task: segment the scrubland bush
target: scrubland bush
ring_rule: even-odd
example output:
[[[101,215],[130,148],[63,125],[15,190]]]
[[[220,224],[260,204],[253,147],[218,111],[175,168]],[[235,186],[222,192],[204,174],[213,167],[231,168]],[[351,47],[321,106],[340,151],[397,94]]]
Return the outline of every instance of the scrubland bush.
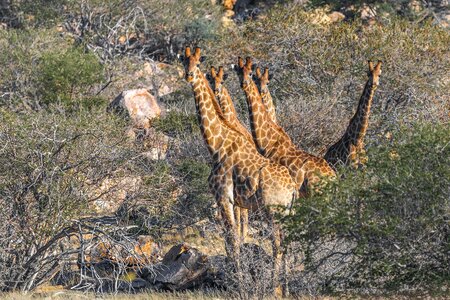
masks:
[[[220,41],[208,45],[204,52],[208,57],[208,64],[227,66],[237,61],[237,56],[250,56],[261,66],[267,66],[274,77],[269,86],[275,101],[280,122],[294,140],[300,147],[318,153],[337,140],[343,132],[356,106],[367,78],[367,59],[382,60],[383,64],[379,87],[376,92],[369,128],[369,139],[384,129],[387,124],[404,124],[419,120],[448,120],[448,89],[449,83],[447,73],[450,63],[447,46],[450,42],[450,36],[446,30],[427,23],[416,24],[394,17],[388,19],[378,26],[365,26],[359,21],[338,23],[324,26],[312,23],[310,14],[298,5],[274,6],[262,19],[245,23],[237,32],[232,32],[221,36]],[[235,103],[242,103],[243,94],[238,85],[238,80],[228,66],[228,71],[232,76],[225,83],[230,90]]]
[[[83,1],[80,5],[72,4],[72,12],[66,25],[68,31],[79,41],[87,44],[89,48],[97,53],[105,60],[113,60],[124,55],[134,55],[162,60],[172,60],[185,43],[197,43],[201,41],[214,39],[220,30],[220,7],[211,5],[210,1],[198,0],[188,2],[171,0],[162,2],[158,1],[122,0],[98,1]]]
[[[84,112],[67,117],[58,113],[41,112],[21,114],[12,113],[1,109],[0,139],[3,146],[0,150],[0,217],[1,221],[0,256],[0,290],[22,289],[29,290],[40,284],[52,276],[61,257],[57,240],[52,244],[47,244],[64,229],[82,216],[92,215],[92,203],[97,197],[92,193],[92,189],[106,178],[112,177],[115,171],[128,165],[133,152],[127,144],[123,134],[123,122],[102,112],[92,113]],[[109,194],[114,187],[104,193]]]
[[[314,24],[311,13],[299,5],[278,3],[255,19],[226,28],[221,27],[222,7],[205,0],[186,1],[89,0],[54,2],[44,7],[40,1],[11,9],[12,17],[20,19],[20,29],[0,30],[0,188],[0,290],[31,289],[51,278],[64,254],[53,238],[66,236],[65,230],[85,216],[97,215],[90,205],[97,200],[88,191],[107,178],[137,176],[142,184],[127,196],[118,211],[110,211],[125,224],[132,224],[135,231],[159,236],[204,220],[214,220],[214,201],[207,184],[211,160],[199,131],[192,92],[187,83],[173,93],[159,99],[169,112],[152,124],[155,130],[170,137],[167,159],[154,161],[144,156],[144,146],[126,140],[124,121],[106,113],[105,97],[115,96],[132,85],[121,79],[135,76],[145,60],[162,60],[176,66],[175,57],[188,44],[201,46],[207,60],[201,67],[206,73],[211,65],[223,65],[230,76],[225,85],[229,89],[241,120],[248,125],[246,102],[236,76],[228,65],[237,61],[237,56],[250,56],[262,67],[268,66],[274,77],[269,86],[277,107],[278,120],[299,147],[317,154],[339,139],[356,107],[367,77],[367,59],[383,60],[381,83],[376,93],[366,143],[369,147],[369,164],[361,171],[338,170],[343,178],[330,184],[323,193],[297,202],[294,216],[283,220],[295,255],[305,251],[305,272],[294,263],[288,267],[293,292],[310,287],[315,292],[352,290],[365,291],[421,289],[448,280],[448,221],[448,124],[449,108],[449,33],[426,20],[414,24],[402,18],[383,16],[374,27],[357,20],[326,25]],[[261,251],[261,258],[250,248],[242,289],[235,294],[241,297],[263,297],[271,292],[270,263]],[[256,220],[254,239],[267,247],[269,233],[264,222]],[[391,134],[395,137],[392,141],[383,137]],[[35,18],[21,18],[28,13]]]
[[[323,192],[312,197],[298,200],[293,209],[294,213],[284,221],[289,237],[289,241],[297,241],[305,254],[305,274],[311,273],[319,281],[322,292],[352,290],[361,292],[400,291],[428,290],[433,287],[448,283],[449,273],[449,259],[448,252],[450,245],[449,235],[450,201],[449,186],[450,170],[449,127],[442,125],[421,124],[395,131],[392,140],[385,140],[380,145],[369,149],[369,161],[366,167],[360,171],[340,170],[342,177],[339,181],[331,182]]]
[[[96,56],[91,53],[86,53],[82,48],[71,48],[61,51],[53,51],[43,54],[39,62],[38,71],[39,76],[37,77],[39,90],[43,103],[61,102],[72,105],[75,100],[80,101],[95,101],[95,99],[83,99],[83,95],[92,94],[92,88],[97,84],[101,82],[103,73],[103,67]]]
[[[91,107],[97,105],[103,101],[97,94],[96,88],[104,81],[104,67],[95,55],[84,50],[81,46],[77,47],[72,46],[71,42],[60,38],[52,31],[45,29],[33,30],[27,31],[12,30],[0,33],[0,43],[3,50],[0,55],[0,60],[5,67],[0,70],[1,98],[1,103],[17,110],[28,108],[38,109],[49,104],[62,104],[68,106],[80,106]]]

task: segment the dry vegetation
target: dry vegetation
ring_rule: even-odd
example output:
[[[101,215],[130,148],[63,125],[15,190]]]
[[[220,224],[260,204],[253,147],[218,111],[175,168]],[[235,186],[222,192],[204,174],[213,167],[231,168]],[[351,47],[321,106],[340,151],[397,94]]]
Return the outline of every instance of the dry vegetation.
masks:
[[[296,143],[305,150],[319,155],[342,134],[355,108],[367,77],[366,60],[383,60],[381,83],[376,93],[366,142],[371,163],[364,172],[355,173],[344,170],[345,178],[323,194],[298,203],[297,218],[283,220],[289,237],[290,288],[296,295],[408,293],[448,297],[450,211],[449,196],[450,37],[448,29],[440,27],[434,16],[443,14],[445,9],[432,1],[420,11],[413,10],[407,1],[365,1],[379,13],[370,21],[359,18],[360,1],[258,1],[236,16],[236,22],[223,22],[222,6],[205,0],[183,1],[98,0],[30,1],[0,0],[0,291],[30,291],[79,266],[77,256],[83,247],[96,245],[100,240],[117,241],[131,240],[140,235],[150,235],[166,249],[177,242],[186,241],[208,254],[224,253],[213,198],[207,188],[210,159],[198,128],[191,89],[180,76],[181,66],[175,58],[184,45],[200,45],[207,59],[201,68],[223,65],[230,75],[226,82],[243,123],[249,123],[244,95],[230,66],[241,56],[251,56],[262,67],[268,66],[274,77],[269,86],[275,101],[280,122]],[[168,112],[154,123],[149,134],[135,129],[137,138],[131,141],[127,135],[131,126],[128,120],[107,111],[108,103],[125,89],[148,87]],[[174,298],[263,297],[269,293],[267,272],[261,272],[259,277],[245,276],[245,290],[194,294],[169,295]],[[327,10],[323,3],[348,15],[344,21],[330,24],[317,23],[317,14]],[[168,136],[168,153],[166,159],[154,160],[145,155],[164,135]],[[252,240],[266,245],[267,229],[257,217],[253,222]],[[164,70],[158,73],[145,72],[144,63],[163,62]],[[84,233],[97,237],[84,244],[68,242]],[[114,224],[102,224],[91,220],[107,215],[113,217]],[[159,88],[168,83],[172,92],[161,94]],[[150,294],[141,297],[166,298],[167,294]],[[6,299],[19,299],[24,295],[8,294]],[[65,291],[60,297],[72,299]],[[78,276],[72,284],[82,282]]]

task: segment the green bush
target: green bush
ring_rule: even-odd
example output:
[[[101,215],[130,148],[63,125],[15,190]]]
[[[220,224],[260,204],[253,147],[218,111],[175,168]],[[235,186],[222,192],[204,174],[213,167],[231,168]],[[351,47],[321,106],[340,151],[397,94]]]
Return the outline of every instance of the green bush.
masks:
[[[47,104],[57,102],[71,104],[77,101],[84,100],[95,101],[95,98],[83,99],[83,96],[89,93],[95,85],[102,81],[103,77],[103,67],[96,56],[91,53],[86,53],[81,47],[75,47],[60,51],[60,50],[48,52],[43,55],[39,63],[39,72],[41,75],[38,79],[43,102]]]
[[[372,289],[383,290],[427,289],[443,282],[449,283],[450,275],[449,267],[450,234],[450,196],[449,192],[450,168],[449,127],[444,125],[421,125],[395,132],[393,141],[369,149],[369,162],[363,170],[357,172],[340,170],[344,177],[335,182],[331,182],[323,193],[304,199],[298,200],[294,208],[294,214],[287,218],[285,225],[289,233],[289,240],[299,242],[306,255],[306,271],[317,272],[323,266],[341,259],[341,263],[323,279],[326,288],[333,290],[346,289],[354,289],[365,291]],[[331,251],[325,255],[319,255],[325,243]],[[341,244],[334,249],[331,244]]]
[[[0,48],[5,51],[0,51],[0,63],[4,66],[0,70],[0,105],[5,105],[15,110],[26,109],[38,109],[53,104],[60,104],[69,105],[73,107],[79,105],[90,108],[104,103],[104,99],[96,94],[97,88],[103,79],[104,67],[92,52],[87,53],[80,47],[73,47],[71,40],[63,39],[52,30],[42,29],[33,29],[29,30],[16,30],[0,31]]]
[[[157,130],[162,132],[170,136],[179,137],[183,134],[192,133],[198,133],[200,130],[197,119],[196,120],[196,115],[188,115],[181,113],[177,111],[169,111],[167,115],[155,121],[153,125]]]

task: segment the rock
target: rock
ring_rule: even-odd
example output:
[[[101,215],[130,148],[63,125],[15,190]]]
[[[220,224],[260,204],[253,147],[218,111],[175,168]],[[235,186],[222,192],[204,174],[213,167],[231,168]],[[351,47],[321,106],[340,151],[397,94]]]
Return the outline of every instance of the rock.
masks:
[[[223,0],[223,5],[226,11],[227,10],[233,10],[234,6],[235,5],[237,0]]]
[[[134,289],[143,290],[141,289],[146,289],[150,287],[150,284],[145,280],[141,278],[135,278],[131,283],[131,287]]]
[[[360,16],[362,20],[370,20],[376,17],[377,13],[376,11],[376,7],[371,7],[367,5],[363,5],[360,9]]]
[[[176,89],[177,85],[177,78],[170,73],[174,73],[173,66],[163,63],[151,61],[147,61],[143,64],[143,68],[135,73],[135,77],[140,77],[145,78],[146,84],[147,89],[152,91],[152,93],[158,97],[162,97],[171,93]]]
[[[200,286],[205,284],[205,280],[208,275],[208,261],[206,256],[196,249],[190,247],[186,244],[183,243],[175,246],[170,249],[161,262],[151,267],[143,268],[139,276],[149,282],[154,287],[152,288],[176,291],[188,289]]]
[[[311,23],[321,25],[327,25],[329,24],[343,21],[345,19],[345,15],[342,13],[337,11],[329,12],[328,8],[318,8],[311,12],[310,17]]]
[[[111,102],[108,108],[109,111],[126,112],[132,121],[134,127],[139,128],[149,128],[153,119],[158,118],[161,114],[161,109],[156,100],[155,97],[148,92],[147,89],[137,89],[133,90],[124,91]]]
[[[345,15],[343,13],[335,11],[334,11],[329,14],[328,15],[329,18],[331,23],[340,22],[344,20],[345,19]]]

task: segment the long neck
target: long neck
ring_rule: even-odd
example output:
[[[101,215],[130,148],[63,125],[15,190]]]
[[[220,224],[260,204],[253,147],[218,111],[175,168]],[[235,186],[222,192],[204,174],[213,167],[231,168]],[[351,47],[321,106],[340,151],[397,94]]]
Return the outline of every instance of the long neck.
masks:
[[[239,120],[233,103],[231,97],[226,88],[222,86],[218,95],[220,107],[221,107],[224,118],[238,130],[249,142],[254,143],[252,136],[249,132],[247,128],[245,128]]]
[[[267,113],[271,120],[275,123],[277,123],[276,116],[275,106],[274,106],[272,97],[268,88],[265,84],[264,86],[261,87],[261,96],[263,103],[266,108]]]
[[[197,113],[201,130],[206,143],[211,154],[214,154],[218,152],[224,140],[223,135],[226,129],[222,121],[223,117],[221,114],[220,109],[214,98],[214,94],[213,92],[207,83],[206,79],[200,69],[196,68],[194,72],[194,79],[192,83],[195,99]]]
[[[363,92],[359,102],[357,110],[350,122],[348,128],[346,132],[347,138],[355,145],[359,145],[363,140],[365,136],[368,125],[369,116],[375,90],[378,86],[373,84],[372,78],[369,78],[366,84]]]
[[[224,116],[228,121],[232,121],[237,115],[236,110],[233,103],[230,95],[227,89],[223,86],[221,86],[218,94],[219,102],[222,112]]]
[[[260,149],[264,149],[268,146],[267,144],[268,140],[266,134],[263,129],[267,129],[269,118],[265,108],[262,102],[261,97],[257,88],[253,81],[249,81],[251,82],[245,86],[244,89],[246,96],[247,103],[250,116],[250,124],[253,137],[257,145]]]

